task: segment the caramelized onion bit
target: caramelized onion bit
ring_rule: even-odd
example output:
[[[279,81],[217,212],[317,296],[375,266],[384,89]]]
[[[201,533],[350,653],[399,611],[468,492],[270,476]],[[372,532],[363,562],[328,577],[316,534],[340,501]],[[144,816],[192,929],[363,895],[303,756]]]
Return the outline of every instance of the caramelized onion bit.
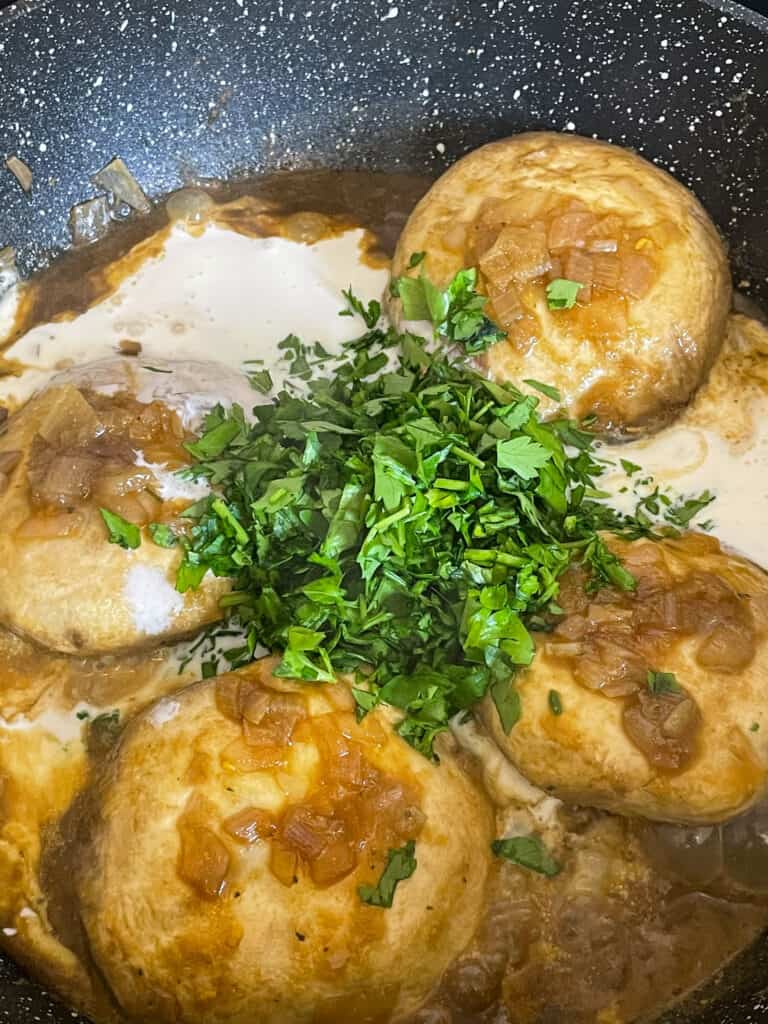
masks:
[[[585,248],[588,236],[595,223],[596,219],[594,215],[588,212],[567,212],[551,220],[547,237],[547,242],[550,249]]]
[[[62,511],[57,513],[39,513],[31,516],[15,531],[15,536],[21,539],[31,540],[54,539],[79,535],[84,523],[84,515],[79,512]]]
[[[640,689],[625,705],[623,716],[624,727],[630,738],[646,757],[652,766],[661,772],[675,772],[687,767],[695,755],[697,737],[701,722],[700,712],[692,699],[685,692],[652,694]]]
[[[126,204],[138,213],[145,214],[150,213],[151,205],[146,195],[122,159],[116,157],[92,176],[93,183],[98,187],[113,194],[118,201]]]
[[[6,167],[14,176],[25,193],[29,193],[31,191],[33,179],[33,173],[29,166],[17,156],[13,155],[8,157],[5,162]]]
[[[640,253],[634,253],[621,257],[621,272],[619,290],[625,294],[638,299],[645,297],[649,292],[653,282],[655,266],[651,258]]]
[[[223,842],[209,829],[201,825],[182,822],[179,826],[181,845],[178,867],[180,877],[197,891],[200,896],[209,899],[214,899],[224,894],[230,862],[229,852]]]
[[[272,815],[259,808],[248,807],[227,818],[222,824],[222,829],[229,835],[238,841],[247,844],[251,844],[257,841],[272,837],[277,832],[277,827]]]

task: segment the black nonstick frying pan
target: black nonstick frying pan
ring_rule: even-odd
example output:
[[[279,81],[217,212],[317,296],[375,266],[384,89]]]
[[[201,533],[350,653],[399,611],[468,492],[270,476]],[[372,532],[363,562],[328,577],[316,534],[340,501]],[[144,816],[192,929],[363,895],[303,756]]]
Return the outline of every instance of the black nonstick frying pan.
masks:
[[[693,187],[730,242],[736,285],[768,308],[768,21],[732,3],[660,0],[256,0],[25,0],[0,11],[0,157],[15,153],[33,167],[36,187],[27,199],[9,174],[0,175],[0,245],[15,245],[23,272],[39,270],[66,241],[68,208],[89,195],[88,176],[119,153],[151,195],[169,191],[194,176],[223,178],[282,167],[317,165],[438,173],[461,154],[485,141],[524,129],[546,127],[600,137],[638,149]],[[768,1020],[768,936],[693,1005],[667,1018],[698,1024],[749,1024]],[[0,959],[0,1022],[72,1022],[75,1018]]]

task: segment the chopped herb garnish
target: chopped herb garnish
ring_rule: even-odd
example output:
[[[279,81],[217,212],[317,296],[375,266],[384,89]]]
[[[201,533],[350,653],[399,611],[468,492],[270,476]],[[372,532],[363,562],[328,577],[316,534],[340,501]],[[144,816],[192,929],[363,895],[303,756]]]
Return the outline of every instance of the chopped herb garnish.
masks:
[[[551,689],[548,695],[548,702],[551,712],[556,716],[562,715],[563,709],[562,700],[558,691]]]
[[[411,839],[402,848],[389,850],[387,863],[376,886],[362,885],[358,887],[358,893],[361,901],[373,907],[392,908],[395,892],[399,883],[411,877],[416,869],[417,863],[415,856],[415,842]]]
[[[540,382],[534,379],[525,379],[523,382],[556,402],[562,402],[562,397],[560,391],[555,387]]]
[[[362,318],[366,326],[370,329],[374,329],[381,316],[381,306],[380,302],[376,300],[371,300],[366,307],[358,297],[354,295],[350,285],[349,289],[343,291],[342,293],[348,304],[348,308],[342,311],[339,315],[344,316],[352,316],[356,314]]]
[[[408,263],[408,268],[412,269],[419,265],[423,261],[426,256],[426,252],[424,251],[412,253]]]
[[[178,537],[168,524],[158,523],[150,523],[148,529],[151,537],[156,545],[166,548],[174,547],[178,542]]]
[[[158,373],[169,374],[173,372],[171,369],[165,368],[159,368],[154,366],[148,365],[143,365],[143,369],[151,372]]]
[[[126,549],[137,549],[141,543],[141,535],[139,527],[129,522],[118,515],[102,507],[99,510],[108,531],[110,543],[115,543]]]
[[[556,310],[570,309],[575,306],[579,290],[583,287],[582,283],[566,279],[559,278],[550,282],[546,288],[546,296],[549,310]]]
[[[559,874],[561,870],[561,866],[552,856],[546,848],[540,838],[534,835],[528,835],[496,840],[492,844],[492,850],[494,854],[515,864],[551,878]]]
[[[687,529],[694,518],[705,508],[715,500],[715,496],[707,490],[697,497],[684,500],[669,507],[664,513],[664,518],[673,525],[682,529]]]
[[[259,645],[283,654],[277,673],[309,681],[331,681],[340,673],[358,674],[354,692],[359,716],[386,702],[404,711],[399,734],[427,757],[451,718],[491,693],[506,732],[524,714],[514,675],[535,656],[532,634],[556,609],[560,577],[573,562],[585,566],[590,591],[607,585],[631,591],[637,582],[602,539],[601,530],[628,537],[655,536],[650,514],[624,515],[603,502],[595,483],[607,463],[597,460],[593,436],[570,420],[545,421],[537,414],[538,397],[492,381],[410,333],[372,329],[349,345],[328,376],[316,373],[312,349],[292,335],[279,344],[304,381],[301,393],[284,389],[269,403],[256,406],[251,424],[239,406],[212,410],[198,439],[187,446],[195,461],[184,475],[208,480],[217,491],[184,511],[190,528],[177,538],[184,554],[175,582],[180,593],[197,587],[206,573],[232,578],[234,590],[221,601],[232,625],[246,636],[235,662],[245,664]],[[406,278],[447,324],[462,286],[443,294],[423,278]]]
[[[79,710],[76,714],[76,718],[81,721],[88,719],[90,717],[90,713],[86,710]]]
[[[392,282],[392,290],[401,298],[405,318],[409,320],[426,320],[432,322],[436,337],[443,337],[453,342],[461,343],[467,354],[477,354],[506,338],[506,334],[492,323],[483,312],[488,299],[476,291],[477,271],[472,268],[459,271],[445,290],[441,290],[434,286],[423,273],[418,277],[401,277]]]
[[[751,733],[752,732],[758,732],[760,729],[760,724],[757,722],[753,722],[750,728]]]
[[[635,472],[641,471],[642,467],[626,459],[622,458],[620,461],[622,467],[624,471],[628,476],[632,476]]]
[[[668,693],[673,693],[678,694],[682,692],[682,688],[678,682],[675,673],[661,672],[649,670],[647,674],[647,685],[650,692],[655,695],[660,695]]]
[[[261,394],[265,395],[269,393],[273,386],[273,381],[269,370],[264,369],[257,371],[252,371],[246,375],[252,388]]]

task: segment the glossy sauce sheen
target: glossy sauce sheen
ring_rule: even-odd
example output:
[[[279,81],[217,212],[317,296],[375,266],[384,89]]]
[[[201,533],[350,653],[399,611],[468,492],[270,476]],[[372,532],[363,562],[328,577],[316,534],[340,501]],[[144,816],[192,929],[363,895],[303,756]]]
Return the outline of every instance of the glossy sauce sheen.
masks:
[[[41,280],[0,301],[0,326],[9,367],[26,367],[24,374],[0,379],[0,396],[12,409],[63,367],[139,347],[136,358],[142,365],[165,359],[214,359],[240,370],[245,359],[262,359],[280,377],[275,343],[290,331],[333,347],[360,332],[360,323],[336,316],[342,304],[340,289],[349,285],[363,300],[380,296],[387,279],[386,261],[409,212],[429,184],[421,179],[371,174],[308,173],[281,175],[264,182],[209,190],[217,205],[200,221],[170,226],[165,206],[114,231],[105,242],[63,256]],[[654,1012],[705,980],[768,923],[768,911],[757,901],[697,891],[649,855],[634,825],[604,813],[568,810],[555,825],[508,799],[498,812],[498,835],[520,818],[521,831],[539,830],[566,866],[556,879],[546,879],[498,861],[489,889],[485,920],[472,945],[446,975],[432,1002],[413,1018],[414,1024],[540,1024],[620,1024]],[[39,739],[39,758],[50,758],[51,769],[37,787],[0,786],[0,808],[10,818],[25,812],[39,827],[51,804],[62,813],[93,759],[101,757],[115,736],[89,743],[89,719],[118,707],[123,721],[147,702],[130,688],[143,662],[125,659],[97,665],[45,654],[6,636],[0,644],[0,782],[11,777],[15,732],[32,730]],[[696,425],[675,426],[618,454],[645,464],[658,452],[668,466],[685,462],[676,431],[687,430],[698,446],[689,475],[678,469],[675,487],[712,486],[722,481],[720,467],[728,467],[726,499],[714,512],[717,534],[760,562],[768,562],[768,543],[761,525],[768,513],[768,493],[755,502],[761,511],[745,530],[737,487],[753,490],[755,470],[768,467],[768,428],[760,426],[737,460],[731,460],[713,398]],[[222,824],[227,834],[244,847],[264,836],[281,836],[271,868],[287,886],[300,858],[319,884],[330,884],[350,868],[352,840],[323,861],[284,814],[281,819],[246,808]],[[266,731],[254,698],[248,706],[222,690],[219,707],[243,724],[243,740],[227,753],[236,769],[280,769],[287,746],[311,732],[300,709],[285,705]],[[198,822],[193,804],[179,826],[183,839],[180,876],[206,899],[226,899],[230,864],[218,839]],[[68,862],[55,842],[45,856],[41,900],[47,896],[51,924],[65,946],[83,952],[76,916],[67,901]],[[151,656],[154,696],[196,678],[194,662],[178,677],[175,651]],[[418,812],[410,809],[407,827],[380,825],[392,845],[418,833]],[[57,774],[52,753],[76,748],[69,775]],[[355,825],[326,797],[322,811],[352,834]],[[18,926],[19,907],[0,899],[0,925]],[[297,809],[317,822],[318,808],[310,799]],[[0,889],[10,891],[15,879],[0,872]],[[626,481],[618,473],[609,488],[618,494]],[[376,776],[373,788],[386,789],[387,778]],[[406,805],[417,809],[418,793]]]

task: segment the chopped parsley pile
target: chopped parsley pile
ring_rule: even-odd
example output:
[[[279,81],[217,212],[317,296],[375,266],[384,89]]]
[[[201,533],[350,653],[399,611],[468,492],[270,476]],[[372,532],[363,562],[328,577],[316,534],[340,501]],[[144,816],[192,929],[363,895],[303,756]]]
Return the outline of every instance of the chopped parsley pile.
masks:
[[[603,528],[635,537],[652,532],[649,516],[624,516],[602,503],[594,482],[603,468],[587,423],[539,418],[537,391],[559,401],[557,391],[533,380],[523,388],[491,382],[465,363],[445,357],[446,339],[476,353],[504,336],[485,316],[472,271],[464,271],[442,292],[422,275],[404,286],[411,309],[435,324],[436,345],[409,333],[380,329],[378,303],[364,305],[347,292],[351,312],[361,315],[369,329],[333,364],[320,345],[305,345],[292,335],[282,343],[298,386],[289,385],[269,404],[257,405],[249,422],[240,406],[212,411],[198,440],[188,446],[196,463],[183,473],[209,481],[215,493],[186,510],[192,528],[183,536],[155,529],[154,542],[184,547],[176,587],[183,592],[199,585],[206,572],[234,578],[234,590],[221,602],[246,635],[245,645],[226,654],[234,667],[250,661],[259,645],[283,654],[276,674],[308,681],[333,681],[338,673],[352,673],[360,716],[384,702],[405,712],[397,730],[414,748],[431,757],[434,740],[452,718],[490,692],[507,731],[522,714],[514,675],[534,657],[534,633],[551,628],[560,577],[574,560],[586,566],[592,588],[608,584],[631,590],[636,582],[597,535]],[[269,386],[258,370],[256,388]]]

